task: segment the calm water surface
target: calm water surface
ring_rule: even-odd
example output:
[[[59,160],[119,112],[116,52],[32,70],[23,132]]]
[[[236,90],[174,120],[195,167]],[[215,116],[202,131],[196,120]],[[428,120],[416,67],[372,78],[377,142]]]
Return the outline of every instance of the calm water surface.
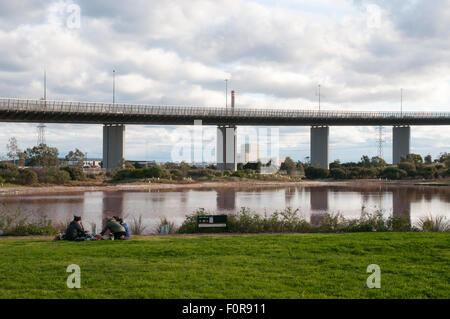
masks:
[[[20,207],[24,210],[43,213],[56,222],[64,222],[73,218],[73,215],[82,215],[86,229],[93,223],[100,227],[105,216],[110,215],[120,215],[130,222],[132,217],[142,215],[146,227],[146,232],[151,233],[161,217],[166,217],[180,226],[186,215],[201,207],[213,213],[229,213],[234,212],[245,206],[261,214],[268,213],[288,207],[298,208],[303,216],[313,224],[318,224],[325,212],[341,213],[347,217],[359,217],[363,206],[369,211],[381,209],[385,214],[410,218],[413,223],[419,218],[427,214],[450,216],[450,187],[388,186],[348,187],[344,186],[316,186],[312,187],[243,188],[223,188],[195,190],[144,191],[96,192],[69,194],[15,196],[0,196],[0,202],[12,209]]]

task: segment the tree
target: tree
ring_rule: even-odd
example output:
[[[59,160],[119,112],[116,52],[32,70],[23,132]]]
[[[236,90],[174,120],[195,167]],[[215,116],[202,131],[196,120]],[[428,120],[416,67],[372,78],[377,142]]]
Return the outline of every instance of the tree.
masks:
[[[428,155],[424,157],[424,160],[425,164],[432,164],[432,159],[431,155]]]
[[[378,156],[375,156],[371,158],[371,165],[374,167],[385,167],[387,165],[386,161],[382,158]]]
[[[292,175],[292,174],[296,169],[296,165],[294,161],[289,157],[286,157],[285,161],[281,164],[280,169],[281,170],[286,170],[288,174],[288,175]]]
[[[441,163],[444,163],[448,169],[449,167],[450,169],[450,153],[442,153],[442,155],[441,153],[438,161]]]
[[[302,162],[300,161],[299,160],[296,164],[296,167],[297,171],[304,173],[304,167]]]
[[[413,177],[416,175],[416,166],[414,163],[410,162],[401,162],[399,163],[398,164],[398,168],[403,170],[407,172],[408,176]]]
[[[37,166],[50,167],[59,165],[59,161],[58,157],[59,153],[57,148],[50,147],[45,144],[40,144],[40,145],[29,148],[25,151],[26,157],[28,161],[30,166]]]
[[[371,166],[371,162],[368,156],[367,155],[363,155],[361,158],[361,165],[362,167],[366,167],[367,168]]]
[[[78,167],[83,167],[84,162],[86,155],[86,154],[81,151],[77,148],[76,147],[75,151],[69,151],[69,153],[65,156],[65,160],[72,163],[73,164]]]
[[[424,163],[422,158],[419,154],[415,154],[411,153],[405,156],[401,156],[401,162],[411,162],[415,164],[415,165]]]
[[[15,137],[11,137],[7,145],[8,152],[7,155],[8,158],[12,159],[14,164],[15,164],[15,159],[19,157],[19,154],[21,151],[18,147],[17,139]]]

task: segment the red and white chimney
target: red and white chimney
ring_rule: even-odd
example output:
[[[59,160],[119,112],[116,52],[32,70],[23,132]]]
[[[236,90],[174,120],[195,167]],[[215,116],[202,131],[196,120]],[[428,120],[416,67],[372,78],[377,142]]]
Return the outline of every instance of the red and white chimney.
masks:
[[[231,92],[231,108],[234,109],[235,105],[235,92],[233,89]]]

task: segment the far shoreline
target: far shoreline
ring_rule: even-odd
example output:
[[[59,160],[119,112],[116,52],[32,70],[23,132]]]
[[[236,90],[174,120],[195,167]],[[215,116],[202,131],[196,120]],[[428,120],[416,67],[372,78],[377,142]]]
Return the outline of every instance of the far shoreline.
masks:
[[[143,191],[174,190],[224,188],[243,188],[262,187],[266,188],[277,187],[303,187],[338,186],[344,187],[385,186],[433,186],[450,187],[450,179],[438,180],[389,180],[367,179],[359,179],[357,180],[344,180],[340,181],[332,180],[306,180],[295,182],[265,181],[251,180],[229,181],[211,181],[187,183],[150,183],[140,182],[111,184],[99,182],[95,183],[90,182],[71,185],[52,185],[30,186],[7,186],[0,188],[0,196],[42,195],[93,192],[103,191],[104,192],[127,191]]]

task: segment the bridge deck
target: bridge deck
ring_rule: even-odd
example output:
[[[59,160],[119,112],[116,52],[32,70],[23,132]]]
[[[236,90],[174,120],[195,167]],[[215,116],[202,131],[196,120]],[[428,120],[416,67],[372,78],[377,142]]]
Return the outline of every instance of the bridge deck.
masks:
[[[191,125],[198,119],[202,120],[204,125],[260,125],[285,126],[322,125],[345,126],[385,125],[450,125],[450,112],[368,112],[346,111],[318,111],[296,110],[266,109],[224,108],[164,106],[83,102],[31,100],[20,99],[0,98],[0,122],[29,122],[99,124],[152,124],[175,125]]]

